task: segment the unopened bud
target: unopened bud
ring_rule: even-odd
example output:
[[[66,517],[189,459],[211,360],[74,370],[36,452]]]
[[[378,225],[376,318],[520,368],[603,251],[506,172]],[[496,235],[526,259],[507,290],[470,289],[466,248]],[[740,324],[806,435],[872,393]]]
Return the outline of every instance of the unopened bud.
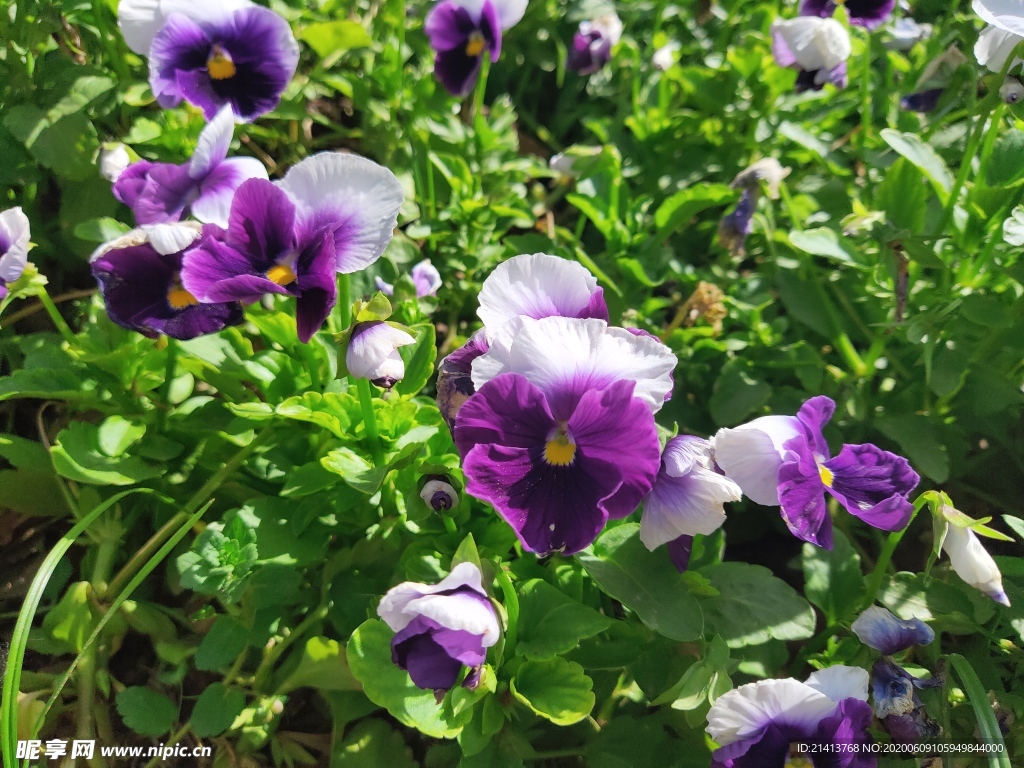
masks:
[[[441,513],[452,509],[459,504],[459,497],[456,490],[447,479],[442,476],[431,476],[420,491],[420,495],[426,505],[435,511]]]

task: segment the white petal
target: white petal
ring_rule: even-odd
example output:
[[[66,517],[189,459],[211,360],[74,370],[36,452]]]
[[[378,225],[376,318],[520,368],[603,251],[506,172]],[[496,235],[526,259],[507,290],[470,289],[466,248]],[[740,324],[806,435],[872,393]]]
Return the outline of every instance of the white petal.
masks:
[[[417,292],[419,296],[432,295],[442,286],[442,279],[440,273],[433,265],[429,259],[425,259],[413,266],[410,275],[417,287]],[[426,293],[420,294],[420,283],[426,289]]]
[[[869,673],[862,668],[843,665],[836,665],[831,667],[813,672],[806,680],[806,685],[824,694],[837,703],[848,698],[855,698],[861,701],[868,701]]]
[[[355,272],[375,262],[381,255],[391,239],[404,198],[401,184],[391,171],[366,158],[343,152],[323,152],[306,159],[294,166],[278,184],[296,204],[305,220],[318,225],[331,223],[335,228],[338,257],[338,272]]]
[[[18,279],[22,274],[26,265],[30,238],[30,226],[28,218],[20,207],[14,207],[0,213],[0,230],[4,240],[11,244],[5,253],[0,253],[0,279],[8,283]]]
[[[519,22],[522,18],[525,12],[527,5],[527,0],[490,0],[496,11],[503,30],[507,30]]]
[[[1024,36],[1024,0],[974,0],[972,7],[974,11],[983,21],[1018,35]]]
[[[517,255],[497,266],[484,281],[480,291],[478,315],[483,322],[489,337],[497,333],[505,323],[520,315],[536,319],[551,316],[575,317],[586,308],[597,288],[597,282],[593,275],[577,262],[542,253]]]
[[[721,429],[712,439],[714,459],[725,474],[739,485],[745,495],[757,503],[768,506],[778,505],[778,475],[785,451],[782,444],[801,433],[797,417],[783,416],[766,416],[732,429]]]
[[[833,19],[825,19],[809,16],[802,16],[797,18],[775,21],[772,26],[772,32],[780,35],[802,69],[809,71],[823,69],[830,70],[848,58],[852,50],[849,34],[841,24]]]
[[[671,477],[678,478],[684,477],[699,468],[711,469],[711,447],[709,442],[697,437],[684,435],[675,437],[667,442],[662,454],[662,462],[664,466],[664,472]]]
[[[980,35],[974,47],[974,52],[979,64],[994,72],[1001,72],[1007,59],[1013,52],[1018,43],[1023,39],[1021,36],[994,26],[989,25]]]
[[[421,615],[433,620],[445,628],[465,631],[482,636],[483,647],[493,646],[499,638],[499,628],[495,611],[469,595],[429,595],[410,601],[403,611],[407,614]]]
[[[377,610],[379,616],[393,631],[398,632],[410,623],[414,617],[403,612],[408,603],[423,596],[456,589],[462,586],[468,586],[483,595],[485,591],[482,586],[482,578],[479,568],[470,562],[458,563],[442,581],[434,585],[412,582],[405,582],[389,590],[382,599]]]
[[[754,735],[771,723],[792,725],[812,732],[821,720],[834,712],[837,705],[829,697],[798,681],[791,679],[768,679],[745,685],[726,693],[716,701],[707,714],[707,731],[715,741],[724,746]]]
[[[197,22],[206,23],[221,20],[239,8],[254,5],[248,0],[121,0],[118,6],[118,21],[123,36],[130,49],[141,55],[148,56],[152,41],[171,13],[182,13]]]
[[[102,177],[113,183],[127,167],[131,161],[126,147],[120,143],[113,143],[102,146],[99,157],[99,169]]]
[[[230,186],[222,183],[202,186],[200,194],[191,204],[190,209],[193,216],[201,222],[214,224],[227,229],[231,204],[237,187],[250,178],[269,179],[267,171],[263,163],[254,158],[241,156],[224,160],[219,166],[221,171],[230,171],[235,179]]]
[[[200,135],[189,168],[189,177],[195,180],[199,180],[203,178],[227,157],[234,130],[235,122],[233,111],[230,104],[222,108],[209,123],[205,126]]]
[[[671,375],[678,361],[670,349],[653,337],[635,336],[623,328],[609,327],[603,320],[550,317],[536,320],[520,317],[506,324],[487,352],[472,362],[472,379],[477,390],[493,377],[507,371],[521,374],[551,398],[569,391],[580,392],[591,387],[604,387],[615,381],[628,380],[636,382],[634,396],[644,401],[656,413],[673,387]]]
[[[144,226],[141,228],[145,233],[150,243],[157,252],[163,255],[178,253],[186,248],[201,236],[201,225],[197,222],[176,222]]]
[[[640,532],[640,539],[648,549],[652,550],[683,535],[709,535],[724,524],[726,517],[723,504],[730,501],[738,501],[741,497],[740,487],[728,478],[708,469],[697,467],[684,478],[676,478],[660,475],[653,489],[644,500]]]
[[[613,47],[620,41],[623,30],[623,24],[619,17],[614,13],[604,14],[586,23],[589,28],[584,32],[582,22],[579,30],[585,34],[595,30],[600,32],[602,36],[610,42]]]
[[[947,533],[941,548],[949,557],[953,570],[966,582],[1001,604],[1010,605],[1003,588],[1001,574],[996,563],[981,543],[974,531],[951,523],[948,526]]]

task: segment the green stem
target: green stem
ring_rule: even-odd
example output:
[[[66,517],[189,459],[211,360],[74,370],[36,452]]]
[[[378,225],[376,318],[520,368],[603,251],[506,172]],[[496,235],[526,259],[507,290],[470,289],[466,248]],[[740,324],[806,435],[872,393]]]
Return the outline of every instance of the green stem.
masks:
[[[960,679],[976,716],[981,734],[981,742],[994,747],[999,750],[987,752],[986,757],[989,768],[1011,768],[1011,764],[1000,729],[985,689],[973,668],[966,658],[959,654],[950,654],[947,658],[949,664]]]
[[[519,602],[515,589],[508,574],[500,564],[496,579],[504,597],[504,605],[507,616],[507,626],[505,634],[505,642],[503,652],[503,658],[509,658],[513,656],[517,640],[517,626],[519,614]]]
[[[339,331],[343,331],[347,329],[351,322],[351,310],[352,306],[350,283],[350,278],[348,274],[339,274],[337,277],[337,286],[338,292],[337,303],[339,323]]]
[[[220,486],[229,476],[235,472],[256,449],[267,442],[273,434],[273,428],[267,428],[241,449],[196,492],[183,508],[152,536],[141,549],[133,555],[112,580],[103,595],[108,598],[118,595],[131,578],[182,525]]]
[[[373,398],[368,380],[364,378],[357,378],[356,383],[366,431],[375,467],[385,467],[383,450],[373,407]]]
[[[457,533],[458,531],[457,527],[454,520],[447,515],[442,514],[441,517],[446,530],[449,533]]]
[[[57,308],[45,288],[42,288],[39,299],[57,329],[68,344],[72,346],[76,344],[75,336],[68,324],[60,314]]]
[[[164,743],[170,746],[176,745],[186,736],[190,729],[190,722],[187,722]],[[156,765],[164,760],[159,754],[146,764],[145,768],[155,768]]]
[[[890,564],[893,553],[921,509],[927,501],[926,495],[922,494],[915,502],[911,517],[906,526],[901,530],[890,533],[886,540],[875,566],[867,581],[867,588],[863,605],[864,610],[874,604],[883,581]]]
[[[472,109],[470,117],[470,121],[475,127],[475,123],[478,118],[482,118],[482,111],[490,65],[490,57],[486,49],[482,55],[481,66],[472,101]]]
[[[253,686],[255,690],[259,691],[263,690],[276,662],[282,655],[294,642],[305,634],[310,628],[324,619],[327,615],[330,606],[322,603],[286,636],[277,644],[267,652],[255,675]]]
[[[802,225],[795,215],[793,202],[787,186],[784,181],[779,183],[779,191],[790,220],[792,229],[797,232],[802,231]]]
[[[167,336],[165,372],[164,380],[160,390],[160,401],[161,405],[157,419],[158,431],[163,432],[172,406],[170,402],[170,392],[177,366],[179,346],[176,339]]]
[[[846,332],[839,331],[833,341],[835,347],[840,353],[853,373],[859,378],[863,378],[867,372],[867,368]]]

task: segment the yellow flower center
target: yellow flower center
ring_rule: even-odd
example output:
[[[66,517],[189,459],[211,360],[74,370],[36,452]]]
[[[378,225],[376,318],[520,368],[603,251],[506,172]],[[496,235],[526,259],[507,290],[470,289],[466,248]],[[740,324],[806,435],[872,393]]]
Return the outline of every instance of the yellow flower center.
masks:
[[[832,486],[834,476],[832,471],[824,465],[820,464],[818,466],[820,479],[826,487],[831,488]]]
[[[289,285],[298,278],[292,267],[286,264],[276,264],[266,272],[267,279],[279,285],[284,286]]]
[[[171,308],[178,310],[193,306],[199,303],[195,296],[180,286],[174,286],[167,292],[167,299]]]
[[[229,53],[220,46],[215,44],[212,49],[207,61],[207,67],[210,77],[215,80],[225,80],[231,78],[236,74],[236,68]]]
[[[575,458],[576,444],[571,440],[566,424],[560,424],[555,434],[549,438],[545,445],[544,454],[545,461],[549,464],[555,466],[567,466],[572,464]]]
[[[466,46],[465,51],[467,56],[474,57],[481,55],[486,45],[486,41],[483,35],[480,31],[475,31],[470,34],[469,40]]]

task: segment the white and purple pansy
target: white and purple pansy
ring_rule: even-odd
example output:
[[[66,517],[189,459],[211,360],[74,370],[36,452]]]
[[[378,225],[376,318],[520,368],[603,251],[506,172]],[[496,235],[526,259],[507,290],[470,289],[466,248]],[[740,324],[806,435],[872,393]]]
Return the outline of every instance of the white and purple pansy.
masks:
[[[200,244],[185,255],[181,281],[202,302],[255,301],[267,293],[295,296],[298,339],[306,343],[323,324],[337,300],[335,272],[353,272],[377,261],[390,239],[403,198],[400,184],[390,171],[364,158],[338,153],[320,153],[297,164],[277,185],[263,179],[249,179],[234,192],[227,229],[207,224]]]
[[[736,428],[720,430],[712,439],[715,461],[749,498],[764,506],[780,506],[783,518],[792,533],[799,538],[828,549],[832,548],[832,526],[825,499],[826,491],[852,514],[876,528],[889,531],[901,530],[909,521],[914,507],[906,497],[919,483],[919,477],[906,460],[871,444],[843,445],[838,455],[832,458],[822,430],[834,413],[835,404],[829,397],[817,396],[805,402],[796,416],[764,416]]]
[[[417,298],[423,298],[429,296],[435,296],[442,283],[441,275],[429,259],[424,259],[413,266],[409,274],[411,280],[415,288]],[[389,297],[394,295],[394,285],[386,282],[379,276],[375,278],[376,288]]]
[[[28,218],[20,207],[14,207],[0,212],[0,299],[7,297],[9,290],[7,286],[21,277],[26,266],[30,240],[30,227]]]
[[[567,68],[581,75],[589,75],[595,73],[610,61],[612,50],[622,37],[623,23],[615,13],[608,13],[591,20],[582,21],[573,37],[572,46],[569,51],[566,64]]]
[[[741,499],[741,491],[738,485],[715,469],[709,441],[690,435],[682,435],[669,439],[662,453],[660,469],[651,491],[644,499],[639,538],[651,552],[661,545],[669,545],[669,552],[678,570],[685,571],[692,539],[696,534],[709,535],[722,526],[725,520],[724,503]],[[683,537],[689,538],[691,542],[676,542]],[[684,562],[681,556],[685,552],[687,556]]]
[[[872,718],[871,706],[867,705],[869,674],[861,668],[837,665],[812,673],[804,683],[793,679],[767,679],[744,685],[726,693],[716,700],[707,714],[707,733],[720,745],[712,754],[712,768],[783,768],[791,764],[790,758],[800,758],[819,768],[875,768],[877,759],[864,746],[873,743],[868,731]]]
[[[491,504],[516,532],[525,549],[538,553],[577,552],[592,544],[608,520],[628,516],[651,490],[662,460],[654,416],[669,392],[676,359],[672,352],[654,338],[636,335],[593,318],[548,317],[538,320],[520,317],[506,324],[487,351],[472,362],[472,380],[476,392],[464,402],[456,417],[454,438],[463,460],[468,493]]]
[[[269,179],[262,162],[250,157],[227,158],[235,122],[230,108],[225,106],[203,130],[190,162],[183,164],[158,163],[142,160],[129,165],[117,176],[113,186],[113,196],[132,209],[140,226],[181,220],[190,214],[200,221],[226,227],[233,197],[237,188],[250,178]]]
[[[773,22],[771,29],[773,58],[779,66],[799,70],[795,86],[799,92],[810,89],[819,90],[828,82],[841,89],[846,87],[848,81],[846,62],[852,51],[849,34],[845,27],[834,19],[814,16],[802,16],[797,18]]]
[[[382,620],[396,633],[391,643],[393,663],[408,671],[414,684],[423,689],[443,692],[454,686],[463,667],[469,667],[470,671],[462,685],[472,689],[479,680],[480,670],[486,658],[486,649],[494,645],[500,637],[500,627],[496,611],[483,587],[480,569],[472,563],[464,562],[455,566],[449,575],[436,585],[406,582],[389,590],[378,605],[377,611]]]
[[[296,70],[299,56],[298,45],[286,20],[274,12],[246,0],[121,0],[118,7],[119,24],[129,48],[149,59],[150,85],[161,107],[172,109],[184,100],[200,108],[210,120],[224,105],[229,105],[238,119],[248,122],[274,109]]]
[[[100,287],[109,318],[118,325],[150,337],[163,334],[181,341],[216,332],[227,326],[241,324],[244,312],[237,301],[202,303],[182,285],[181,272],[184,255],[200,236],[199,224],[183,223],[163,226],[178,229],[173,237],[155,238],[142,230],[135,230],[99,248],[91,258],[91,270]],[[187,244],[176,251],[181,242]]]
[[[467,95],[474,88],[482,63],[482,57],[486,52],[492,61],[497,61],[501,51],[503,32],[518,23],[526,10],[527,0],[442,0],[428,12],[423,25],[431,46],[436,52],[434,72],[439,81],[453,95],[459,97]]]
[[[889,18],[896,6],[896,0],[839,0],[845,9],[850,23],[870,30],[881,26]],[[832,17],[838,5],[834,0],[803,0],[800,7],[800,15],[827,18]]]

